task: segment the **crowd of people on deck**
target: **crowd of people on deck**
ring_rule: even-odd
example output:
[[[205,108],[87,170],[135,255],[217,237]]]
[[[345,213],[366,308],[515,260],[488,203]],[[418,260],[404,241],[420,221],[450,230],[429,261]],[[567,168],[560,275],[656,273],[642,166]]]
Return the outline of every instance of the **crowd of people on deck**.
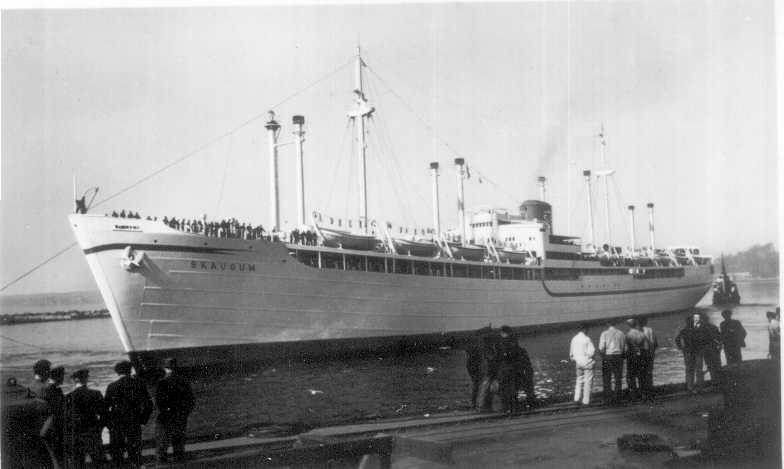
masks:
[[[171,217],[163,217],[162,222],[171,228],[188,233],[195,233],[218,238],[230,238],[251,240],[262,239],[269,241],[279,241],[288,239],[288,243],[312,246],[316,246],[318,242],[318,237],[315,231],[302,229],[293,229],[287,235],[282,232],[269,232],[261,225],[254,225],[250,223],[240,222],[236,218],[225,219],[218,221],[207,221],[205,217],[201,219],[192,219]],[[117,218],[141,219],[140,213],[122,210],[121,212],[112,212],[109,216]],[[146,216],[146,220],[153,221],[158,221],[157,217]]]
[[[170,358],[163,361],[162,375],[155,385],[152,399],[144,381],[132,373],[133,367],[130,361],[120,361],[113,367],[118,378],[107,386],[105,394],[90,388],[89,369],[82,368],[72,372],[73,388],[67,395],[62,390],[65,374],[64,366],[52,367],[48,360],[42,359],[34,364],[32,382],[25,392],[26,409],[5,423],[6,431],[15,435],[4,434],[9,466],[13,460],[21,467],[85,468],[87,456],[94,467],[103,467],[110,464],[114,467],[140,467],[142,463],[142,430],[156,409],[155,429],[157,462],[168,462],[168,449],[172,448],[175,462],[185,460],[185,441],[187,420],[194,407],[194,398],[190,383],[176,371],[176,361]],[[102,433],[105,427],[109,432],[108,458],[103,446]],[[12,377],[5,385],[9,388],[18,386]],[[26,436],[32,439],[18,441]]]

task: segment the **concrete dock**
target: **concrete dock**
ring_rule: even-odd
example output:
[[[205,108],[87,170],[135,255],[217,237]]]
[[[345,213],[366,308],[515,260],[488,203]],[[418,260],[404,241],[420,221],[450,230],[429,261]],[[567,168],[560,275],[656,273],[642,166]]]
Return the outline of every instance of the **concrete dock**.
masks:
[[[245,467],[354,467],[369,468],[524,467],[558,468],[581,467],[610,468],[697,467],[733,468],[738,467],[781,467],[780,420],[780,381],[778,364],[770,361],[746,362],[741,369],[727,369],[721,386],[694,394],[666,387],[651,401],[627,402],[618,406],[603,406],[600,400],[590,406],[579,406],[570,402],[552,404],[518,416],[464,412],[385,420],[371,423],[320,428],[295,436],[282,438],[260,438],[246,437],[188,445],[189,460],[175,466],[208,468]]]

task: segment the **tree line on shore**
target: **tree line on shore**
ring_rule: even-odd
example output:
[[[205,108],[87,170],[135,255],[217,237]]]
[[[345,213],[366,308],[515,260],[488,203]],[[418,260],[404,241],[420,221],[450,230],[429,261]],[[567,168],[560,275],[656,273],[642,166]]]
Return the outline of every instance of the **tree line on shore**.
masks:
[[[25,323],[38,322],[59,321],[100,318],[109,317],[109,313],[107,309],[100,309],[96,310],[76,310],[45,312],[25,312],[0,315],[0,325],[18,324]]]
[[[763,245],[755,245],[748,249],[731,255],[725,255],[724,260],[728,272],[749,272],[753,278],[774,278],[779,276],[779,254],[773,243],[768,243]]]

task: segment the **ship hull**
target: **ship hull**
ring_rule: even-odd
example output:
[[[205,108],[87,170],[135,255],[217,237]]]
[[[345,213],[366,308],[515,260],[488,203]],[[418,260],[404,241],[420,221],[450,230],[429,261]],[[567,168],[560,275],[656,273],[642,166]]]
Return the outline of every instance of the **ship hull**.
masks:
[[[641,279],[628,275],[615,276],[599,275],[572,280],[507,280],[360,271],[343,268],[323,268],[298,261],[296,249],[320,250],[325,259],[340,259],[339,249],[306,248],[259,240],[219,239],[177,232],[155,222],[80,215],[73,215],[70,219],[124,347],[134,361],[146,368],[157,366],[160,358],[174,356],[188,368],[222,368],[286,358],[314,358],[318,356],[424,348],[453,344],[480,327],[508,325],[519,331],[533,331],[544,327],[682,310],[692,307],[704,296],[712,281],[712,266],[688,266],[681,277]],[[128,264],[129,247],[137,264]],[[428,260],[442,268],[447,261]]]

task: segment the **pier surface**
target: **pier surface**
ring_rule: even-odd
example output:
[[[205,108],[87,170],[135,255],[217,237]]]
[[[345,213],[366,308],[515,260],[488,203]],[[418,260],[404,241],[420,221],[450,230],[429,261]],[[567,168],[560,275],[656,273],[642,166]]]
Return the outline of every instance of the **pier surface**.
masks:
[[[245,437],[188,445],[187,450],[191,457],[183,466],[208,468],[231,467],[274,467],[304,463],[309,454],[325,464],[325,455],[343,462],[335,467],[385,467],[384,445],[389,444],[388,461],[391,468],[476,467],[664,467],[680,455],[692,458],[701,455],[696,449],[707,440],[708,432],[708,415],[722,407],[722,395],[718,392],[707,392],[696,395],[677,393],[659,397],[654,403],[640,402],[617,407],[594,405],[579,408],[572,404],[561,404],[513,417],[497,414],[463,413],[384,421],[370,424],[336,426],[317,429],[294,437],[263,439]],[[654,451],[621,450],[617,439],[629,434],[654,434],[663,445]],[[374,445],[382,446],[380,454],[364,458],[365,464],[361,466],[362,454],[376,453]],[[287,459],[292,451],[299,451],[301,459]]]

